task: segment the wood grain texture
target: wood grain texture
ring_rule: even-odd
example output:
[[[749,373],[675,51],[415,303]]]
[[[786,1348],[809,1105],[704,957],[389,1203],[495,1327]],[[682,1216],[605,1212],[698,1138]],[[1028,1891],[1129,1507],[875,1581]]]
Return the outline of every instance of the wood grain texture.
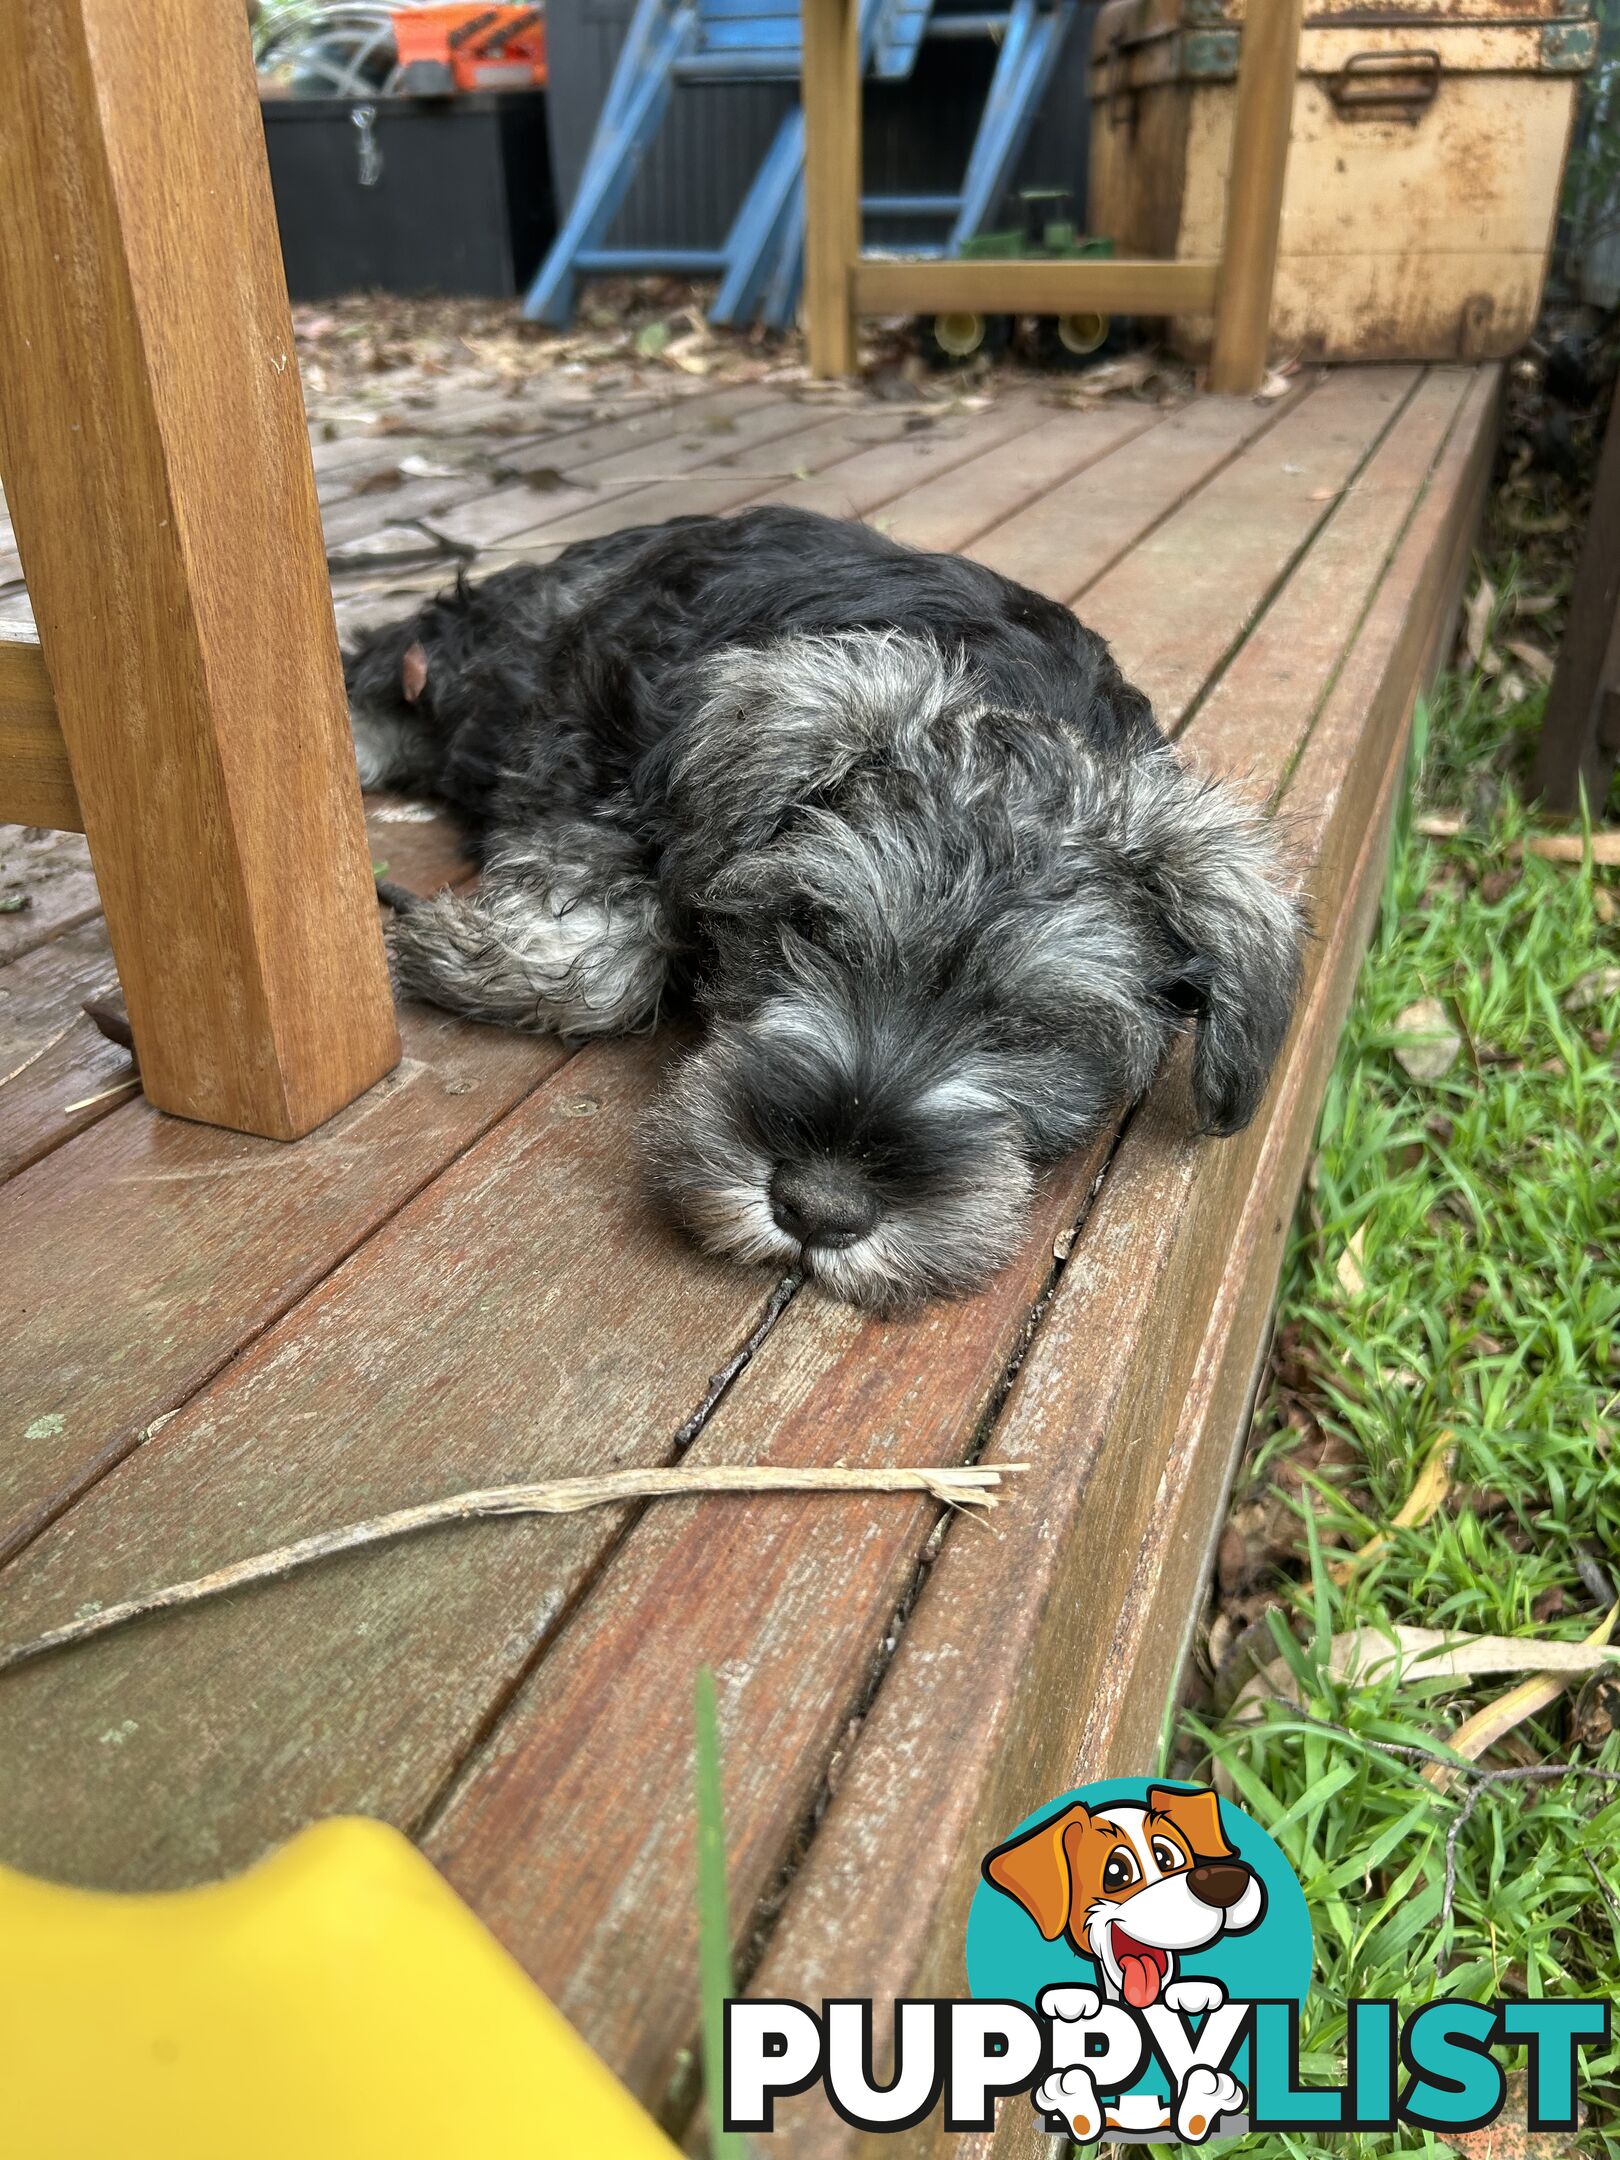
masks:
[[[462,490],[471,499],[427,518],[433,529],[463,543],[484,547],[589,506],[604,490],[615,493],[702,466],[734,448],[788,434],[804,424],[804,409],[757,386],[744,386],[695,402],[683,401],[509,453],[500,459],[500,469],[524,476],[491,490],[486,483]],[[327,519],[328,537],[339,531],[337,520]]]
[[[1266,407],[1247,401],[1198,399],[1160,419],[1147,438],[1126,444],[1071,480],[1060,483],[973,541],[970,552],[978,560],[1053,597],[1073,603],[1138,540],[1281,418],[1288,402]]]
[[[1098,311],[1155,316],[1205,310],[1215,301],[1218,265],[1208,261],[1158,261],[1120,257],[1110,260],[1034,261],[952,259],[896,261],[869,259],[858,262],[852,280],[856,311],[869,314],[929,313],[950,310],[1036,314]]]
[[[123,1107],[0,1187],[0,1236],[14,1289],[0,1371],[8,1447],[0,1461],[0,1556],[14,1550],[137,1443],[143,1430],[182,1401],[315,1284],[414,1193],[560,1064],[566,1054],[556,1044],[461,1024],[421,1007],[403,1013],[406,1055],[394,1074],[292,1152],[264,1140],[160,1116],[140,1099]]]
[[[855,371],[858,347],[852,279],[862,244],[860,197],[862,168],[859,9],[854,0],[801,0],[802,28],[801,100],[805,127],[805,271],[802,303],[811,375],[821,378],[851,375]]]
[[[474,1146],[0,1576],[0,1631],[12,1640],[49,1615],[207,1568],[317,1529],[489,1481],[518,1481],[663,1462],[712,1371],[750,1330],[772,1287],[760,1274],[699,1260],[643,1206],[636,1154],[639,1116],[669,1047],[645,1041],[587,1049]],[[0,1693],[0,1851],[26,1870],[125,1888],[158,1888],[235,1871],[314,1816],[341,1809],[415,1822],[619,1533],[625,1509],[474,1525],[341,1559],[256,1591],[161,1618],[20,1673]],[[101,1740],[129,1725],[129,1745]]]
[[[122,994],[103,919],[92,911],[86,920],[40,942],[27,954],[0,967],[0,1183],[124,1105],[128,1097],[105,1092],[135,1070],[126,1052],[107,1041],[81,1011],[86,998]],[[425,893],[472,875],[458,836],[446,818],[423,803],[378,794],[367,798],[367,827],[374,864],[397,883]]]
[[[928,1503],[774,1500],[730,1513],[709,1501],[664,1506],[639,1522],[427,1831],[424,1849],[596,2048],[655,2106],[672,2100],[693,2030],[692,1688],[701,1665],[716,1671],[726,1736],[727,1876],[739,1938],[784,1864],[861,1700],[940,1510]],[[1023,1253],[986,1293],[902,1324],[872,1321],[807,1292],[787,1311],[685,1460],[795,1465],[952,1464],[964,1459],[1054,1266],[1053,1243],[1069,1238],[1106,1153],[1100,1146],[1047,1179]]]
[[[14,825],[0,826],[0,964],[8,963],[99,913],[100,899],[85,840],[77,833]]]
[[[306,434],[245,24],[239,11],[155,0],[134,13],[114,0],[68,0],[49,9],[3,0],[0,40],[14,57],[0,174],[10,212],[0,226],[0,465],[152,1101],[192,1117],[284,1138],[308,1131],[390,1068],[399,1053],[364,849]]]
[[[1131,677],[1159,708],[1183,709],[1198,694],[1267,603],[1411,393],[1419,372],[1413,368],[1339,370],[1320,383],[1246,454],[1225,466],[1200,491],[1148,534],[1085,594],[1083,613],[1090,627],[1131,653]]]
[[[973,553],[976,538],[1066,481],[1074,482],[1112,453],[1136,442],[1162,418],[1154,407],[1120,402],[1085,410],[1048,409],[1026,434],[990,449],[912,489],[899,499],[884,528],[896,539],[920,548]]]
[[[728,1768],[728,1866],[736,1936],[744,1941],[818,1799],[827,1765],[861,1707],[896,1607],[911,1594],[929,1523],[928,1511],[828,1508],[829,1521],[787,1504],[737,1523],[703,1502],[645,1519],[507,1713],[425,1840],[432,1857],[597,2048],[651,2105],[672,2107],[694,2016],[691,1990],[672,1987],[670,1975],[692,1971],[690,1705],[693,1675],[706,1662],[719,1674]],[[1060,1240],[1082,1212],[1102,1156],[1055,1172],[1024,1259],[985,1296],[903,1328],[861,1321],[807,1295],[788,1311],[693,1450],[694,1459],[955,1461],[971,1443]],[[1430,425],[1398,443],[1405,490],[1392,528],[1364,535],[1366,568],[1337,606],[1337,643],[1320,647],[1309,679],[1281,646],[1247,681],[1252,716],[1278,739],[1272,772],[1280,777],[1314,717],[1404,517],[1410,514],[1467,384],[1449,378]],[[1370,466],[1380,507],[1397,492],[1394,454]],[[1358,742],[1332,741],[1333,772],[1356,765]],[[1120,651],[1127,669],[1153,631],[1143,623]],[[1088,1222],[1068,1266],[1086,1265],[1094,1234]],[[1248,608],[1241,585],[1232,592],[1234,636]],[[1182,1145],[1179,1157],[1205,1174],[1204,1152]]]
[[[56,712],[55,699],[37,639],[0,629],[0,820],[82,832],[83,818]]]
[[[1089,1777],[1137,1769],[1147,1710],[1110,1755],[1083,1751],[1091,1704],[1116,1684],[1107,1660],[1127,1597],[1151,1595],[1151,1608],[1131,1615],[1137,1642],[1155,1628],[1180,1642],[1187,1567],[1144,1588],[1136,1566],[1230,1257],[1232,1236],[1274,1133],[1309,1134],[1318,1077],[1332,1059],[1333,1017],[1355,971],[1353,882],[1376,890],[1376,826],[1421,657],[1432,649],[1433,619],[1450,605],[1440,573],[1456,572],[1491,435],[1491,386],[1472,386],[1430,487],[1346,662],[1340,714],[1354,732],[1350,746],[1317,723],[1287,795],[1336,904],[1323,923],[1345,921],[1313,954],[1311,989],[1283,1072],[1254,1128],[1216,1151],[1183,1139],[1166,1089],[1132,1121],[985,1455],[1035,1463],[1001,1514],[996,1540],[946,1539],[753,1986],[763,1994],[918,1993],[952,1985],[979,1854],[1033,1805]],[[806,2112],[793,2127],[794,2150],[816,2160],[856,2149],[852,2135]],[[928,1871],[885,1864],[900,1850],[942,1855]],[[1270,1191],[1285,1220],[1294,1192],[1285,1173]],[[934,2149],[921,2130],[903,2150]]]
[[[700,511],[718,515],[763,500],[791,502],[836,514],[859,515],[885,505],[907,490],[1039,425],[1040,409],[1027,396],[1013,395],[989,411],[923,419],[913,410],[842,411],[819,421],[807,406],[803,426],[791,435],[714,456],[705,468],[662,482],[600,490],[588,506],[513,537],[512,545],[525,553],[543,553],[574,540]]]
[[[117,995],[117,977],[102,921],[97,916],[0,969],[0,1183],[111,1112],[112,1103],[91,1101],[134,1073],[129,1053],[103,1036],[81,1009],[86,997]]]
[[[1277,266],[1290,130],[1294,107],[1303,0],[1247,0],[1242,28],[1225,221],[1215,303],[1215,328],[1209,375],[1211,389],[1218,394],[1247,394],[1259,388],[1264,377]]]

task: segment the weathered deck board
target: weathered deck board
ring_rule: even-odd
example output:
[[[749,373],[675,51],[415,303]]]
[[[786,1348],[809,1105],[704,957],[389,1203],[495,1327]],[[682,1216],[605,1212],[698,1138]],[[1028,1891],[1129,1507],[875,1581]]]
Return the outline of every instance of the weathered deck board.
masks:
[[[859,1700],[894,1605],[911,1581],[932,1512],[844,1505],[830,1525],[802,1505],[751,1512],[747,1528],[729,1523],[721,1503],[658,1512],[637,1527],[552,1654],[538,1668],[430,1835],[427,1849],[603,2054],[646,2096],[665,2098],[692,2033],[693,1997],[670,1988],[669,1974],[693,1964],[689,1779],[691,1675],[706,1661],[721,1675],[739,1832],[727,1849],[739,1936],[746,1937],[815,1798],[825,1763]],[[871,1334],[809,1297],[791,1308],[697,1444],[720,1459],[875,1459],[958,1461],[971,1440],[992,1380],[940,1319],[887,1366]],[[1369,465],[1385,484],[1368,496],[1385,521],[1365,546],[1358,583],[1345,579],[1308,676],[1284,643],[1269,643],[1269,664],[1249,671],[1245,706],[1258,730],[1273,735],[1272,782],[1284,779],[1400,530],[1422,491],[1464,388],[1452,378],[1425,409],[1425,427],[1397,428]],[[999,1306],[1013,1322],[1029,1307],[1029,1280],[1021,1272],[963,1310],[980,1329]],[[1096,1161],[1059,1173],[1060,1226],[1081,1211]],[[1050,1265],[1052,1217],[1026,1260],[1037,1283]],[[1248,766],[1247,742],[1212,740],[1212,762]],[[1229,587],[1234,640],[1248,615],[1248,585]],[[613,1795],[642,1780],[647,1796],[633,1812],[613,1811]],[[1121,643],[1128,670],[1155,631],[1144,623]],[[1183,1148],[1186,1166],[1207,1178],[1202,1149]],[[926,1384],[948,1373],[943,1402]]]
[[[1134,1120],[986,1453],[1035,1465],[1008,1502],[996,1541],[949,1538],[923,1591],[805,1867],[795,1883],[754,1987],[807,2000],[844,1992],[851,1975],[877,1996],[951,1988],[959,1975],[962,1929],[980,1854],[1031,1806],[1088,1778],[1134,1768],[1155,1733],[1163,1699],[1135,1698],[1136,1721],[1086,1745],[1094,1709],[1126,1681],[1110,1664],[1125,1597],[1145,1593],[1136,1564],[1187,1399],[1208,1363],[1184,1316],[1212,1308],[1258,1168],[1304,1146],[1359,954],[1357,910],[1374,904],[1390,785],[1422,654],[1453,597],[1459,532],[1465,542],[1491,440],[1491,384],[1473,386],[1423,505],[1346,663],[1337,717],[1349,738],[1317,723],[1288,794],[1291,813],[1311,818],[1320,887],[1337,895],[1294,1040],[1300,1047],[1255,1126],[1199,1169],[1162,1090]],[[807,2114],[794,2131],[794,2150],[815,2160],[854,2149],[846,2131]],[[873,1866],[873,1855],[904,1848],[950,1856],[930,1874]],[[1270,1265],[1294,1195],[1285,1169],[1269,1186],[1273,1222]],[[1134,1641],[1178,1608],[1154,1586],[1153,1615],[1135,1615]],[[950,1658],[951,1688],[937,1685],[941,1659]],[[922,2131],[909,2149],[935,2149]]]
[[[1083,612],[1088,623],[1113,644],[1129,651],[1131,676],[1158,708],[1185,709],[1252,623],[1415,386],[1417,369],[1337,370],[1264,434],[1250,454],[1232,461],[1152,531],[1085,593]]]
[[[865,516],[914,486],[1040,425],[1043,409],[1026,398],[1013,398],[989,411],[944,417],[917,431],[916,414],[898,410],[870,415],[863,423],[864,447],[845,414],[813,422],[800,433],[740,453],[733,459],[678,479],[640,487],[514,537],[514,544],[550,548],[622,527],[694,512],[724,512],[760,500],[794,503],[840,515]]]
[[[174,1572],[187,1574],[331,1523],[472,1485],[663,1461],[717,1361],[749,1333],[772,1286],[750,1272],[692,1258],[642,1206],[634,1130],[664,1050],[645,1041],[587,1049],[445,1172],[6,1571],[7,1631]],[[176,1615],[15,1676],[0,1694],[0,1849],[22,1867],[130,1888],[191,1882],[244,1864],[310,1817],[340,1808],[415,1821],[622,1528],[623,1509],[446,1532],[310,1572],[267,1590]],[[130,1719],[131,1745],[102,1748],[99,1736]]]
[[[1140,537],[1270,427],[1300,399],[1300,392],[1269,407],[1238,399],[1201,399],[1160,418],[1149,439],[1124,445],[1090,469],[1038,496],[1031,504],[975,539],[971,552],[977,560],[1053,596],[1072,602]]]
[[[1277,403],[1067,412],[1028,393],[918,429],[911,413],[744,397],[525,438],[509,463],[554,469],[563,485],[467,499],[501,552],[544,554],[590,529],[770,497],[873,516],[901,536],[964,549],[1083,607],[1200,760],[1287,787],[1326,905],[1299,1047],[1254,1129],[1221,1147],[1185,1140],[1172,1076],[1131,1121],[1096,1192],[1097,1156],[1051,1173],[1021,1259],[982,1297],[885,1325],[801,1293],[692,1443],[694,1460],[950,1461],[975,1448],[1037,1465],[985,1537],[909,1500],[697,1502],[449,1532],[130,1630],[0,1685],[0,1860],[128,1887],[201,1879],[242,1863],[316,1811],[358,1807],[404,1823],[636,2090],[682,2119],[694,2025],[689,1787],[692,1676],[707,1661],[720,1677],[735,1934],[767,1951],[753,1984],[805,1996],[956,1987],[968,1874],[1007,1821],[1080,1776],[1136,1767],[1158,1718],[1268,1306],[1295,1182],[1371,898],[1404,719],[1461,571],[1487,442],[1491,377],[1412,369],[1341,371]],[[215,1135],[118,1109],[0,1189],[0,1224],[28,1287],[3,1392],[29,1408],[0,1481],[0,1534],[23,1549],[0,1577],[0,1638],[313,1527],[466,1484],[667,1458],[673,1434],[758,1315],[769,1281],[702,1261],[643,1216],[632,1135],[664,1046],[597,1046],[563,1067],[549,1046],[448,1026],[430,1070],[293,1151],[237,1160]],[[417,885],[457,872],[440,830],[373,813],[372,853]],[[851,2139],[805,2110],[792,2141],[805,2160],[843,2160]],[[1029,2121],[1012,2112],[973,2152],[1034,2153]],[[53,939],[67,980],[95,964],[94,926]],[[358,532],[391,522],[397,491],[349,498]]]
[[[1059,482],[1074,480],[1112,452],[1132,443],[1161,419],[1151,406],[1118,404],[1080,411],[1053,410],[1038,427],[1004,445],[999,445],[911,490],[899,500],[885,527],[895,539],[931,550],[974,552],[972,541]]]
[[[94,911],[0,968],[0,1183],[108,1115],[125,1099],[104,1092],[134,1070],[128,1055],[102,1037],[80,1009],[86,999],[118,992],[116,971],[101,915]],[[374,795],[367,800],[367,826],[376,872],[424,893],[471,875],[459,838],[441,813],[402,798]]]

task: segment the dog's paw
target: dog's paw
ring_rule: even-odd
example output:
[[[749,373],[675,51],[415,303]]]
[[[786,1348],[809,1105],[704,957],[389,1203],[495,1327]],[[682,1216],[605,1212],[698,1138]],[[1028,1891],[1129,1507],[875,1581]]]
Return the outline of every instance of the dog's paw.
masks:
[[[1071,2136],[1079,2144],[1091,2143],[1099,2138],[1104,2127],[1103,2113],[1091,2074],[1080,2065],[1049,2075],[1036,2089],[1033,2096],[1035,2105],[1046,2117],[1060,2117],[1067,2124]]]
[[[1170,2009],[1182,2015],[1199,2016],[1218,2008],[1227,2000],[1222,1984],[1212,1979],[1186,1979],[1174,1983],[1165,1989],[1163,1999]]]
[[[1245,2102],[1245,2091],[1232,2074],[1199,2064],[1189,2070],[1177,2100],[1176,2117],[1177,2134],[1183,2142],[1202,2143],[1216,2130],[1222,2117],[1240,2110]]]
[[[1039,2013],[1052,2021],[1075,2022],[1090,2020],[1098,2015],[1101,2005],[1101,1998],[1097,1991],[1086,1987],[1065,1985],[1047,1988],[1040,1993],[1036,2003]]]

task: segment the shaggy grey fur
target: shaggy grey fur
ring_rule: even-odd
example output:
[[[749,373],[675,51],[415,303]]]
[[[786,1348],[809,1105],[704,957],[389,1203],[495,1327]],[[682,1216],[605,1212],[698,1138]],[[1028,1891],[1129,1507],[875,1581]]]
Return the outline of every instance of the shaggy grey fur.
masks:
[[[857,526],[775,510],[731,520],[690,519],[566,551],[555,564],[462,590],[350,655],[351,694],[369,778],[437,785],[485,846],[485,876],[473,898],[444,894],[401,915],[391,933],[399,987],[479,1019],[582,1036],[649,1026],[666,1002],[697,1002],[705,1038],[674,1070],[649,1127],[654,1190],[703,1244],[744,1261],[802,1267],[839,1296],[880,1308],[979,1285],[1018,1245],[1035,1165],[1085,1144],[1146,1089],[1187,1019],[1195,1021],[1194,1094],[1201,1126],[1225,1134],[1248,1122],[1260,1100],[1298,990],[1302,925],[1264,818],[1239,795],[1184,768],[1099,642],[1065,611],[971,563],[907,551]]]

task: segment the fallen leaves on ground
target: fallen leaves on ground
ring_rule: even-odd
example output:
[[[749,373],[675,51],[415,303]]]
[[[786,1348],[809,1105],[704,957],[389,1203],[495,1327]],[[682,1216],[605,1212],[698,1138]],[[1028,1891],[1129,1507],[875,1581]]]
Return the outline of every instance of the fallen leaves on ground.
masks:
[[[1461,1048],[1461,1037],[1440,1001],[1431,997],[1415,1001],[1397,1015],[1393,1055],[1410,1078],[1424,1083],[1440,1078],[1454,1065]]]

